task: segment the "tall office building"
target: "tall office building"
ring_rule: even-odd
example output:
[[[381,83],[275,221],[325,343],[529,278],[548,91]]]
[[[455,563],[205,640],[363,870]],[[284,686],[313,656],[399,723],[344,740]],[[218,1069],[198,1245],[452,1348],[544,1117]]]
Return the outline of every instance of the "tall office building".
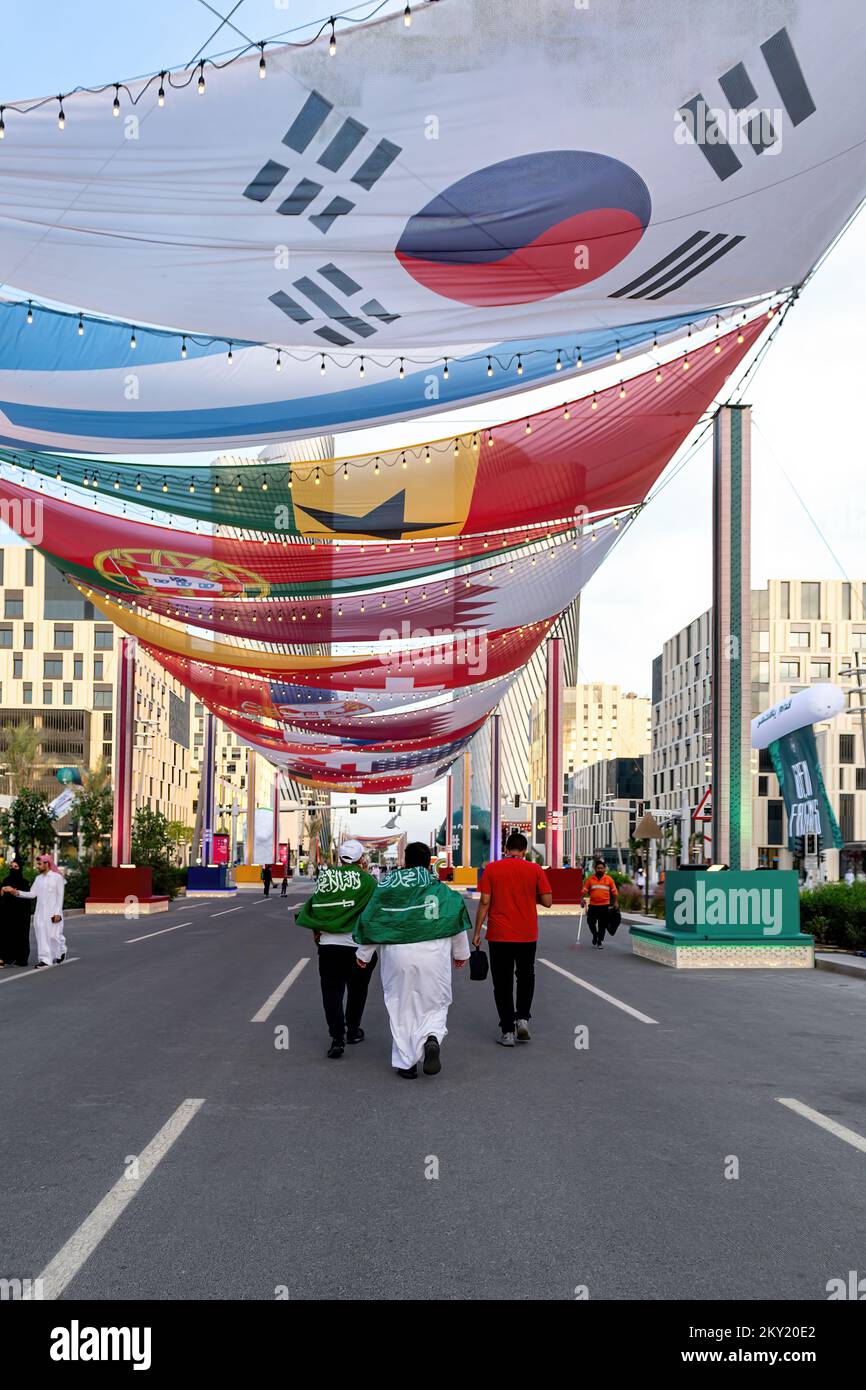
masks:
[[[605,759],[641,757],[650,751],[651,708],[649,699],[630,692],[623,692],[617,684],[591,682],[566,687],[564,694],[563,740],[563,761],[566,777]],[[546,792],[546,706],[542,695],[532,707],[531,786],[533,800],[544,800]]]
[[[833,580],[813,581],[771,580],[766,589],[752,591],[752,696],[750,717],[814,683],[828,681],[845,686],[854,683],[838,674],[843,668],[866,663],[866,583]],[[709,804],[712,751],[711,690],[711,612],[706,612],[668,640],[653,665],[652,804],[677,813],[686,803],[693,814]],[[866,776],[861,723],[854,698],[849,711],[815,729],[827,792],[846,845],[842,851],[828,850],[823,858],[828,878],[838,878],[850,862],[856,870],[863,866],[866,849]],[[752,754],[752,867],[793,867],[794,857],[787,847],[787,826],[783,802],[767,751]],[[699,819],[693,826],[692,857],[698,862],[711,852],[708,822]]]

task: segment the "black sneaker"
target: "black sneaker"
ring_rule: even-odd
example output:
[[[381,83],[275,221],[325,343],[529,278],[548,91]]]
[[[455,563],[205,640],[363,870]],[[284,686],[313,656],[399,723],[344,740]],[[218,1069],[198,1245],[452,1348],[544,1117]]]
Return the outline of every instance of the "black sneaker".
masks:
[[[34,969],[44,968],[48,968],[48,963],[39,961],[34,967]]]
[[[60,958],[55,959],[53,963],[56,965],[62,964],[66,958],[66,953],[64,952]]]
[[[402,1068],[397,1068],[397,1073],[401,1078],[408,1079],[416,1079],[418,1074],[417,1069],[417,1065],[413,1065],[412,1067],[404,1069]]]
[[[345,1047],[344,1043],[342,1039],[332,1039],[327,1053],[327,1057],[333,1059],[338,1059],[342,1057],[344,1053]]]
[[[440,1045],[435,1036],[429,1035],[424,1045],[423,1071],[425,1075],[437,1075],[441,1070]]]
[[[359,1027],[358,1029],[348,1031],[346,1040],[348,1044],[356,1044],[362,1042],[365,1037],[365,1033],[363,1029]]]

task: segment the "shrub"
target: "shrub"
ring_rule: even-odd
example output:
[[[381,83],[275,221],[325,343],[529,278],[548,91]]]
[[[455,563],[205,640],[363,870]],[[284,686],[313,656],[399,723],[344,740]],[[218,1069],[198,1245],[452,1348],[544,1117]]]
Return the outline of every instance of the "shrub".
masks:
[[[633,912],[643,912],[645,908],[645,901],[644,894],[634,884],[626,883],[619,888],[619,902],[621,910]]]
[[[825,884],[801,894],[801,930],[813,934],[816,942],[851,949],[866,949],[866,882],[858,881],[849,886],[843,882]]]

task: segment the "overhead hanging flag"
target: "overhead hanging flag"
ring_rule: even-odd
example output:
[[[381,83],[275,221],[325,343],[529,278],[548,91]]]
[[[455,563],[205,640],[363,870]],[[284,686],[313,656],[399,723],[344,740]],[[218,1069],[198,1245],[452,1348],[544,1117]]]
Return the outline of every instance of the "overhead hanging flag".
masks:
[[[222,457],[212,464],[176,466],[118,462],[0,449],[5,476],[32,485],[35,476],[52,480],[60,472],[70,499],[88,506],[87,488],[109,493],[106,507],[126,503],[150,507],[155,520],[167,514],[275,535],[370,540],[457,535],[573,515],[579,507],[590,513],[641,502],[667,463],[769,323],[765,312],[751,321],[620,384],[569,399],[564,388],[561,404],[495,426],[378,453],[295,462]]]
[[[844,841],[827,794],[820,765],[813,726],[807,725],[787,733],[768,746],[786,808],[788,824],[788,848],[797,852],[799,840],[806,836],[820,837],[822,849],[843,849]]]
[[[397,13],[341,34],[333,57],[325,34],[309,45],[268,51],[268,81],[257,81],[259,54],[210,72],[204,96],[187,74],[158,107],[158,78],[122,89],[121,119],[112,120],[110,91],[64,97],[65,129],[60,133],[53,99],[24,115],[6,104],[0,216],[0,279],[34,295],[119,318],[236,340],[300,345],[319,352],[402,354],[424,347],[550,337],[634,322],[651,314],[738,303],[800,283],[857,207],[866,188],[864,41],[858,0],[738,6],[734,25],[727,7],[702,6],[698,42],[691,0],[644,0],[638,25],[618,6],[579,6],[556,0],[450,0],[417,8],[408,30]]]

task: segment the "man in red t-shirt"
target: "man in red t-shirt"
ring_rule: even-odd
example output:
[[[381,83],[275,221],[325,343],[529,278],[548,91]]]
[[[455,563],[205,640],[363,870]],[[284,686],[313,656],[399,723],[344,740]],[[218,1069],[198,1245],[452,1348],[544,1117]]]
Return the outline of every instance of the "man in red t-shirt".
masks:
[[[512,832],[506,842],[504,858],[487,864],[480,882],[481,899],[476,918],[473,945],[478,946],[486,922],[494,997],[499,1016],[500,1034],[497,1041],[504,1046],[514,1047],[516,1041],[530,1041],[529,1021],[534,988],[534,963],[538,936],[537,903],[549,908],[553,903],[550,885],[541,867],[524,859],[529,844],[523,834]],[[517,993],[515,1006],[514,986],[515,976]]]

